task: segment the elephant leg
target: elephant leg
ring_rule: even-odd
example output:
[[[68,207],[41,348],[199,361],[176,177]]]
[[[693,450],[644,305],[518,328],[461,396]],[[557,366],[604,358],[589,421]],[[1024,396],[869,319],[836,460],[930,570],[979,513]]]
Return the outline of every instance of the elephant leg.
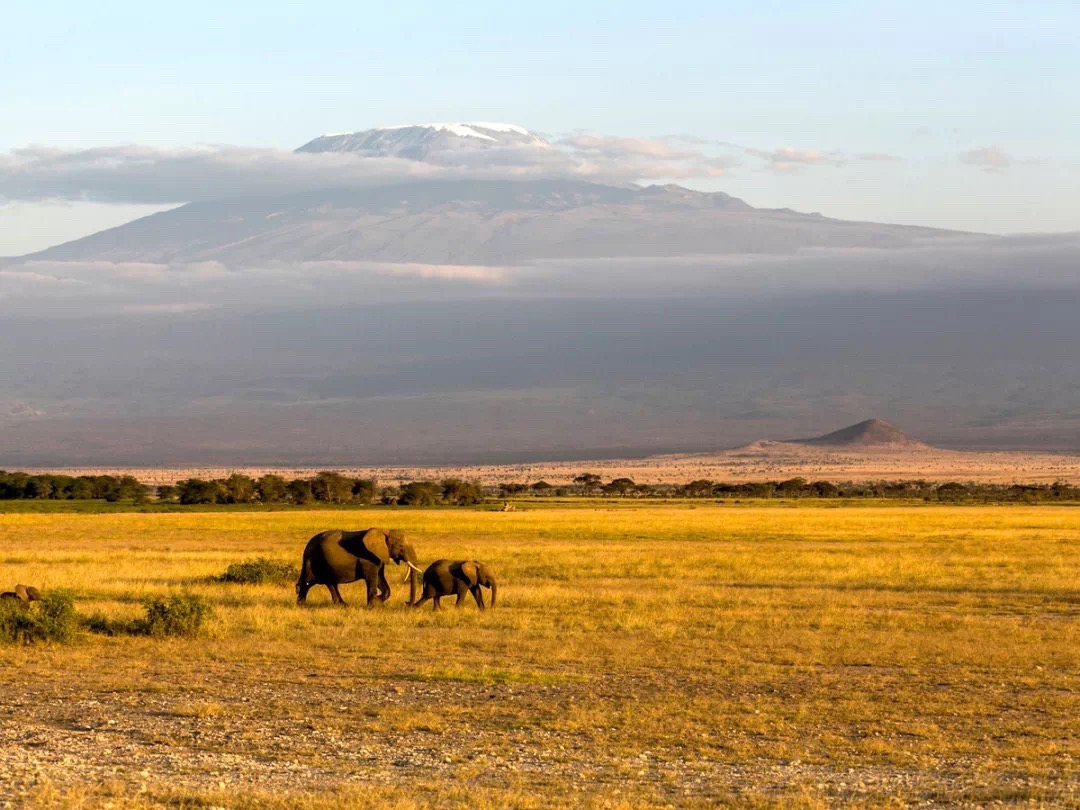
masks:
[[[385,568],[379,570],[378,584],[379,592],[379,599],[384,602],[390,598],[391,590],[385,575]]]
[[[373,571],[366,574],[365,580],[367,595],[367,606],[371,608],[379,597],[378,573]]]
[[[413,608],[419,607],[428,600],[432,598],[432,594],[425,590],[425,591],[421,598],[411,604]]]
[[[435,595],[433,598],[433,611],[437,611],[441,609],[440,603],[441,595]]]
[[[330,592],[333,603],[343,606],[347,604],[341,596],[337,585],[328,583],[327,587]]]
[[[481,586],[477,585],[470,589],[480,611],[485,611],[485,606]]]

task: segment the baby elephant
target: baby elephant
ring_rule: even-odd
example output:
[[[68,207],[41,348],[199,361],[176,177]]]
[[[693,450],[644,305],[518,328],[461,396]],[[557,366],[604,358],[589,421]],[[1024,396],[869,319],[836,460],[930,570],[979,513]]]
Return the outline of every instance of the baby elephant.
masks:
[[[481,587],[491,588],[491,606],[495,607],[497,591],[496,583],[487,566],[476,561],[453,561],[443,559],[433,562],[423,573],[423,596],[413,604],[418,607],[429,599],[433,599],[433,609],[438,611],[440,599],[445,596],[457,595],[456,605],[461,606],[467,592],[471,592],[481,612],[485,609]]]
[[[21,602],[26,603],[33,601],[40,601],[41,597],[40,591],[35,587],[18,584],[14,591],[9,591],[0,593],[0,599],[4,599],[17,600]]]

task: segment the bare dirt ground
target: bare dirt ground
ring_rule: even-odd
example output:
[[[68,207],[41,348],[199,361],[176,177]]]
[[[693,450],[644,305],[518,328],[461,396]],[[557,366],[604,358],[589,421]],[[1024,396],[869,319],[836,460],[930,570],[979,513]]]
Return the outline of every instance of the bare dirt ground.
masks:
[[[582,472],[593,472],[607,479],[628,477],[639,483],[681,483],[701,478],[717,481],[781,480],[798,476],[813,480],[865,482],[879,480],[922,479],[938,482],[1025,483],[1080,482],[1080,455],[1026,452],[956,451],[925,447],[903,447],[880,449],[834,449],[763,440],[741,448],[712,453],[659,455],[646,458],[467,466],[409,467],[353,467],[335,468],[356,477],[373,477],[388,483],[413,480],[460,477],[488,484],[504,482],[528,483],[544,480],[552,484],[566,484]],[[189,477],[220,478],[237,471],[256,476],[272,472],[291,478],[312,476],[317,470],[307,468],[206,467],[179,469],[53,469],[47,471],[71,474],[132,474],[149,484],[170,484]]]
[[[71,783],[99,786],[77,804],[110,807],[110,798],[140,797],[148,804],[176,805],[199,796],[198,805],[233,806],[238,796],[259,807],[259,797],[308,796],[319,791],[346,797],[394,785],[410,793],[412,806],[441,806],[425,787],[466,781],[489,792],[492,805],[528,806],[528,792],[560,797],[559,803],[620,807],[621,786],[633,781],[633,806],[706,807],[728,804],[794,806],[856,805],[896,797],[898,806],[1049,806],[1079,798],[1058,778],[1017,768],[981,773],[982,755],[921,756],[905,767],[890,763],[848,765],[794,758],[768,761],[754,755],[716,756],[715,745],[748,751],[768,742],[761,735],[734,730],[729,740],[709,739],[696,757],[693,742],[670,741],[667,747],[624,750],[605,739],[603,729],[551,730],[574,706],[594,706],[615,714],[642,696],[672,689],[654,673],[610,674],[586,682],[548,685],[394,681],[389,684],[338,673],[279,667],[269,672],[239,665],[203,678],[164,665],[149,669],[144,680],[119,689],[96,683],[55,683],[34,676],[0,696],[0,778],[5,796],[25,796],[28,807],[54,795],[62,805],[71,805]],[[686,701],[717,700],[749,706],[773,696],[737,679],[690,677],[679,690]],[[459,728],[377,725],[397,714],[443,716],[449,711],[467,716]],[[821,673],[785,679],[782,688],[793,698],[816,685]],[[880,689],[883,672],[852,672],[849,687]],[[920,735],[900,729],[876,734],[880,746],[904,745]],[[1026,710],[1018,707],[999,718],[1005,724]],[[490,705],[500,708],[481,723],[469,717],[492,712]]]

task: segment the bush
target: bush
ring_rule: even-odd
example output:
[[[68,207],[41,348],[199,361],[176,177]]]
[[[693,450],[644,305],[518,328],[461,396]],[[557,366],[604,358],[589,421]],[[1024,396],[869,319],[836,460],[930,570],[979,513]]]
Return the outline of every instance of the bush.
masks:
[[[403,484],[400,488],[400,496],[397,502],[402,505],[429,506],[437,504],[442,496],[442,486],[434,481],[416,481]]]
[[[72,597],[66,592],[57,591],[48,593],[39,602],[25,603],[15,600],[0,600],[0,643],[27,644],[43,641],[66,643],[73,639],[78,626],[77,618]]]
[[[205,621],[211,618],[213,614],[212,608],[206,600],[199,596],[188,594],[177,594],[168,599],[158,598],[149,598],[143,602],[146,612],[145,618],[132,622],[131,630],[133,634],[160,637],[183,636],[193,636],[199,633]]]
[[[291,564],[260,557],[255,559],[230,565],[223,574],[215,578],[218,582],[238,584],[282,584],[295,581],[299,578],[299,569]]]

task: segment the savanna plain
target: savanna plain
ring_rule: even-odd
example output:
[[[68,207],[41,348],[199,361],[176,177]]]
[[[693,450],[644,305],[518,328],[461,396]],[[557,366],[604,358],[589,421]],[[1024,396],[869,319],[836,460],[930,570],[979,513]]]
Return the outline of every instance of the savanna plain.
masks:
[[[202,634],[187,639],[83,633],[71,644],[0,645],[0,806],[66,807],[411,808],[595,807],[1080,806],[1080,508],[1065,506],[956,506],[827,502],[659,503],[580,500],[572,504],[521,503],[514,512],[478,508],[0,514],[0,584],[71,590],[79,612],[122,620],[137,616],[144,598],[185,592],[202,596],[214,610]],[[365,609],[358,584],[341,588],[347,608],[332,607],[325,588],[313,589],[307,607],[296,606],[292,584],[236,585],[214,580],[228,565],[261,556],[298,565],[306,539],[323,528],[404,528],[425,565],[440,557],[489,563],[500,582],[494,610],[408,608],[400,568],[390,567],[394,594],[384,606]]]

